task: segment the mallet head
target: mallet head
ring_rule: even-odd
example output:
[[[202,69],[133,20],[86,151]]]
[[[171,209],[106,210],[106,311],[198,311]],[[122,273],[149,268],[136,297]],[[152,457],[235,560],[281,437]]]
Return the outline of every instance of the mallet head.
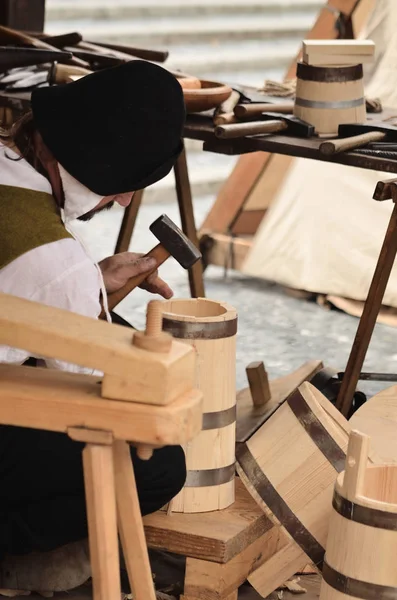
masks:
[[[202,256],[200,252],[174,222],[167,215],[162,215],[151,224],[150,230],[156,237],[164,248],[180,263],[183,268],[188,269],[192,267]]]

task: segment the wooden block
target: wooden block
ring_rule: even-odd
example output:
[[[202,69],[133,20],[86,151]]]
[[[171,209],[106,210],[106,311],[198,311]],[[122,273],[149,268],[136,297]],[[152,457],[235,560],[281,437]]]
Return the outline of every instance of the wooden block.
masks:
[[[202,251],[206,263],[219,266],[230,268],[238,271],[242,269],[242,266],[245,261],[252,246],[252,237],[246,238],[234,238],[229,235],[213,233],[201,239],[204,245]]]
[[[246,368],[246,372],[253,403],[255,407],[263,406],[271,399],[271,395],[268,377],[263,363],[262,361],[250,363]]]
[[[29,351],[34,355],[50,357],[102,371],[105,375],[103,382],[103,393],[105,397],[162,405],[171,402],[179,396],[193,387],[195,372],[194,350],[182,342],[174,341],[170,353],[164,354],[142,350],[132,345],[133,332],[129,328],[100,321],[48,306],[0,293],[0,343]]]
[[[0,423],[4,424],[63,432],[67,432],[69,428],[84,427],[90,429],[111,431],[115,438],[160,446],[165,445],[183,444],[189,441],[201,430],[202,421],[201,392],[192,391],[165,407],[146,404],[116,401],[103,399],[100,394],[100,378],[52,370],[2,364],[0,368],[1,389],[0,394]]]
[[[369,40],[303,40],[303,54],[311,54],[344,55],[359,55],[374,56],[375,52],[375,45],[373,41]]]
[[[222,600],[234,592],[247,580],[248,576],[262,564],[269,560],[286,542],[286,537],[280,526],[274,526],[227,563],[223,564],[191,558],[187,558],[184,592],[188,598],[193,597],[205,598],[207,600]]]
[[[360,64],[369,64],[373,62],[373,58],[371,55],[345,54],[307,53],[303,53],[303,62],[309,65],[318,66],[342,66]]]
[[[69,427],[67,431],[68,436],[75,441],[99,445],[110,445],[113,443],[114,439],[113,435],[111,431],[98,430],[94,430],[83,427]]]
[[[161,511],[144,517],[144,521],[146,537],[149,547],[164,550],[191,557],[221,563],[226,563],[235,557],[272,527],[270,521],[249,494],[240,480],[236,478],[236,502],[225,510],[198,514],[182,514],[174,513],[170,516]]]

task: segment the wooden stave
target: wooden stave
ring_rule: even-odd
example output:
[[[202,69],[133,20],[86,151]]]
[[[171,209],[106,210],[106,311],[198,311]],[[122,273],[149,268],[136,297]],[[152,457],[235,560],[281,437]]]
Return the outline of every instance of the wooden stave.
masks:
[[[223,463],[214,468],[207,464],[188,466],[187,484],[173,502],[173,512],[203,512],[226,508],[234,502],[235,461],[236,398],[234,393],[231,397],[227,407],[214,412],[212,405],[210,413],[204,408],[203,422],[204,426],[197,439],[203,447],[210,447],[217,442],[221,446],[228,442],[228,451]],[[178,302],[184,303],[203,302],[217,305],[225,311],[221,314],[193,319],[185,314],[173,314],[164,309],[163,314],[163,329],[179,339],[185,341],[196,348],[212,342],[215,347],[224,340],[229,338],[230,347],[235,356],[235,343],[237,328],[237,315],[235,309],[226,304],[204,299],[193,299],[184,301],[173,300],[162,304],[178,306]],[[203,509],[197,509],[197,499],[201,493],[207,497],[207,507]],[[217,478],[223,478],[224,483],[216,484]],[[213,481],[211,485],[204,485],[208,479]],[[192,440],[187,449],[187,453],[194,442]],[[215,427],[216,423],[223,422],[220,427]],[[203,483],[193,484],[201,479]],[[210,427],[212,419],[214,426]],[[189,455],[186,460],[189,464]]]

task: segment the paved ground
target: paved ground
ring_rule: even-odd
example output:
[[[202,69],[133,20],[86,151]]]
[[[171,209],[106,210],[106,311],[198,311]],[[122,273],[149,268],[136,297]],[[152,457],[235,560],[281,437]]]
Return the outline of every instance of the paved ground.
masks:
[[[264,360],[271,378],[289,373],[307,360],[322,359],[325,364],[342,370],[345,366],[357,325],[357,319],[336,311],[327,311],[315,304],[289,297],[277,286],[271,283],[246,277],[237,272],[224,273],[222,268],[210,267],[206,273],[205,280],[207,297],[227,301],[237,308],[239,315],[239,329],[236,368],[238,389],[246,386],[245,365],[254,360]],[[79,224],[78,231],[88,245],[97,260],[113,253],[114,246],[122,214],[119,208],[100,214],[87,224]],[[397,329],[378,324],[369,352],[365,367],[375,371],[397,372]],[[131,250],[146,252],[156,243],[148,228],[151,222],[164,212],[178,223],[179,219],[175,201],[171,204],[154,204],[144,205],[139,216]],[[139,327],[143,327],[146,303],[150,296],[142,290],[135,290],[119,307],[119,313]],[[161,269],[161,274],[173,287],[176,297],[188,297],[189,293],[186,274],[171,258]],[[213,200],[207,197],[196,201],[195,211],[198,223],[202,221]],[[385,384],[363,384],[360,389],[373,394]]]

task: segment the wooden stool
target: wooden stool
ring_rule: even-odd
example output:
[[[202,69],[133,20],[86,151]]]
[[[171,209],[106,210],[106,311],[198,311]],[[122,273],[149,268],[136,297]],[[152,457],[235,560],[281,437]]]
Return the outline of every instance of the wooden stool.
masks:
[[[238,589],[247,579],[249,575],[287,543],[286,539],[280,528],[273,525],[249,494],[239,479],[236,479],[236,500],[233,505],[223,510],[206,513],[192,514],[172,513],[169,517],[164,510],[143,518],[147,543],[150,548],[165,550],[187,557],[183,600],[237,600]]]
[[[0,294],[0,343],[28,350],[33,353],[87,366],[104,372],[104,378],[53,370],[0,364],[0,423],[4,424],[66,433],[74,440],[85,443],[83,461],[94,600],[121,600],[118,537],[119,531],[134,600],[155,600],[155,595],[133,469],[128,442],[135,443],[139,458],[149,459],[154,448],[167,445],[186,444],[200,431],[202,423],[201,393],[193,389],[195,362],[193,349],[161,333],[161,319],[156,319],[160,337],[156,337],[156,323],[151,323],[152,331],[138,332],[11,296]],[[170,345],[158,352],[160,344]],[[139,337],[139,348],[132,340]]]

